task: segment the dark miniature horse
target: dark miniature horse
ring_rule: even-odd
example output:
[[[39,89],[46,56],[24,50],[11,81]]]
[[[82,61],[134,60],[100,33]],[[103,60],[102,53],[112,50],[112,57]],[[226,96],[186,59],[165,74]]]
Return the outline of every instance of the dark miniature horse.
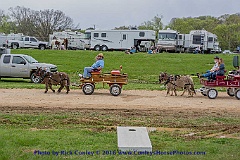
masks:
[[[45,93],[49,92],[48,91],[48,86],[54,93],[55,91],[52,87],[52,85],[60,85],[60,89],[59,87],[58,92],[59,94],[61,91],[64,87],[64,85],[67,91],[67,93],[66,91],[67,95],[70,90],[70,79],[68,75],[66,73],[62,72],[54,72],[56,73],[46,72],[48,71],[41,69],[43,68],[38,68],[36,72],[36,76],[39,76],[41,78],[42,82],[42,84],[45,84]]]

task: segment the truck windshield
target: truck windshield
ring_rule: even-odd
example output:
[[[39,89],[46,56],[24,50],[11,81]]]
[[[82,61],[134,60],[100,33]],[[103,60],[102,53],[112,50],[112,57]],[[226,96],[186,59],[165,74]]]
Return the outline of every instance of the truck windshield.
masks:
[[[30,64],[34,63],[38,63],[38,61],[33,58],[34,57],[28,56],[23,56]]]
[[[176,33],[159,33],[159,39],[160,39],[169,40],[167,39],[172,40],[177,38]]]

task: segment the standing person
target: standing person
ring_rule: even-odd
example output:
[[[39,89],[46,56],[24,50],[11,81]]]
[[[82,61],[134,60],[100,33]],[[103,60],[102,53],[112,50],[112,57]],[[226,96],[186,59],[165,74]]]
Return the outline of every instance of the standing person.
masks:
[[[217,55],[215,58],[214,56],[214,61],[215,63],[211,70],[206,71],[206,73],[201,75],[198,73],[197,74],[199,78],[204,77],[206,77],[209,81],[212,77],[212,74],[215,72],[218,67],[219,63],[219,58]]]
[[[64,40],[64,46],[67,51],[68,49],[68,39],[66,37]]]
[[[222,58],[220,58],[218,64],[218,66],[215,72],[213,72],[212,77],[214,79],[216,79],[217,74],[219,76],[223,76],[225,72],[225,66]]]
[[[90,78],[91,76],[91,72],[95,70],[98,70],[99,71],[104,68],[104,58],[102,53],[100,53],[94,58],[96,58],[96,62],[90,67],[86,67],[85,66],[83,75],[81,74],[78,75],[82,78]]]

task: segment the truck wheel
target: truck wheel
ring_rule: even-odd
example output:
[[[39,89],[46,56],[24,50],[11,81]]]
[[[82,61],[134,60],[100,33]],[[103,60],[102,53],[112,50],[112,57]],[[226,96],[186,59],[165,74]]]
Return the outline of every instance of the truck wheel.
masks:
[[[83,85],[82,89],[84,94],[87,95],[91,95],[94,91],[94,85],[90,83],[87,83]]]
[[[18,45],[16,44],[12,44],[12,48],[14,49],[18,49]]]
[[[41,83],[41,78],[40,77],[35,75],[35,72],[33,72],[30,77],[31,81],[34,83]]]
[[[217,97],[218,93],[216,89],[209,89],[207,92],[207,94],[208,98],[213,99],[215,99]]]
[[[236,89],[235,96],[239,101],[240,99],[240,89],[238,89],[237,91]]]
[[[234,88],[228,88],[227,90],[227,94],[232,97],[234,96]]]
[[[121,88],[118,84],[115,84],[111,85],[110,89],[110,93],[114,96],[119,96],[117,95],[121,94]]]
[[[101,49],[102,48],[98,45],[97,44],[94,48],[95,51],[100,51]]]
[[[41,50],[45,50],[45,46],[44,45],[40,45],[39,48]]]
[[[102,51],[107,51],[108,49],[109,48],[105,45],[102,46]]]

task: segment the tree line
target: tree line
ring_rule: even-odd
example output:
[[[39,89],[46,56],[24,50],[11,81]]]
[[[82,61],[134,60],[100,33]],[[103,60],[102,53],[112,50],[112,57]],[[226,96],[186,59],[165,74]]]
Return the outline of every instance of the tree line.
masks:
[[[235,14],[226,14],[219,17],[207,16],[192,17],[182,18],[173,18],[170,23],[166,26],[163,25],[162,20],[163,16],[159,15],[154,16],[151,20],[143,22],[142,24],[135,26],[124,26],[116,27],[113,29],[129,29],[133,28],[151,30],[155,30],[157,34],[159,30],[169,28],[176,30],[181,33],[188,33],[192,30],[199,30],[204,29],[217,35],[222,49],[227,49],[234,50],[240,43],[240,12]],[[62,31],[68,29],[75,29],[78,27],[74,26],[73,19],[68,16],[60,10],[49,9],[37,11],[29,8],[18,6],[14,8],[9,8],[9,13],[5,13],[4,11],[0,9],[0,32],[7,33],[23,33],[24,35],[28,35],[35,36],[42,40],[48,40],[48,36],[55,31]]]

